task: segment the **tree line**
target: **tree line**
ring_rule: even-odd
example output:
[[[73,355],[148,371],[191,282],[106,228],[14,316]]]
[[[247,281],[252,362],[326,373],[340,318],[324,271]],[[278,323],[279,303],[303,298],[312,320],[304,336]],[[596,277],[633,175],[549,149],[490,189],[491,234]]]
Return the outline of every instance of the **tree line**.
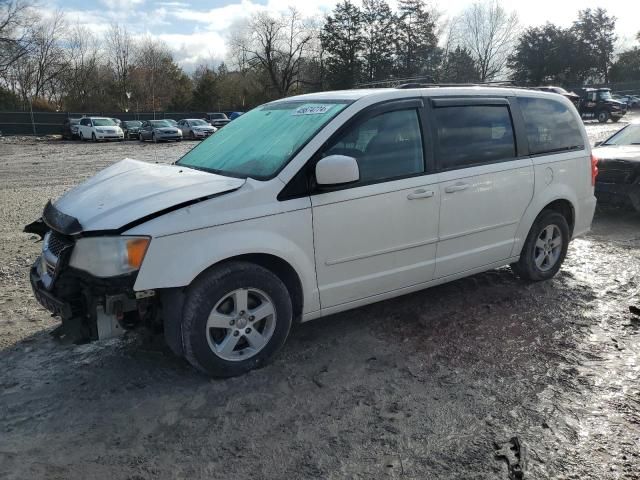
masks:
[[[167,44],[151,37],[135,36],[122,25],[112,24],[104,35],[97,35],[81,25],[71,23],[61,11],[44,18],[25,0],[0,0],[0,109],[22,109],[84,111],[187,111],[244,110],[269,100],[295,94],[334,89],[384,85],[415,78],[434,83],[469,83],[508,79],[522,85],[553,84],[575,86],[587,82],[640,80],[640,47],[634,47],[615,56],[615,19],[602,8],[581,10],[569,28],[548,24],[522,29],[516,13],[507,9],[497,0],[478,0],[456,17],[447,19],[427,0],[399,0],[395,9],[385,0],[363,0],[360,5],[344,0],[322,19],[306,18],[293,8],[278,14],[261,12],[234,26],[228,40],[229,52],[223,63],[201,65],[188,74],[180,67]]]

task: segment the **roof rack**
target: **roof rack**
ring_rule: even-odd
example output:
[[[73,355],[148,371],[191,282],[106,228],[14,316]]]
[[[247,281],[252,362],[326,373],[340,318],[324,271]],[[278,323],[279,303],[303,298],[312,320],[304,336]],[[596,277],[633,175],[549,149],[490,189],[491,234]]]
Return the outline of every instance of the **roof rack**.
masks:
[[[497,87],[501,86],[506,87],[515,87],[514,81],[491,81],[489,82],[461,83],[425,83],[427,84],[419,83],[410,83],[398,85],[396,88],[400,89],[423,88],[453,87],[465,87],[488,86],[492,86]]]

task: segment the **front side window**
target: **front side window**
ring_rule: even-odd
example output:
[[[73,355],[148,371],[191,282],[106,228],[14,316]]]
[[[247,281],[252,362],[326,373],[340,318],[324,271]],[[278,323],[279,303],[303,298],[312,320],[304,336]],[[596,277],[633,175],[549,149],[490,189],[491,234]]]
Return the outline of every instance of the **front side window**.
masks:
[[[243,115],[191,150],[176,163],[180,165],[226,175],[244,178],[249,177],[261,180],[270,178],[286,165],[291,158],[332,119],[347,106],[348,102],[294,101],[285,101],[258,107]]]
[[[508,105],[470,105],[464,106],[438,107],[434,109],[434,115],[437,128],[438,142],[438,162],[440,170],[448,170],[503,161],[515,158],[516,154],[514,133]]]
[[[424,160],[422,144],[422,138],[417,109],[408,109],[386,112],[366,120],[350,128],[343,134],[324,152],[323,156],[334,155],[344,155],[353,157],[357,160],[360,172],[360,183],[366,183],[379,181],[418,174],[424,172]]]
[[[566,150],[580,149],[584,148],[584,141],[577,120],[569,107],[558,101],[545,98],[517,98],[523,115],[529,146],[530,154],[540,154],[558,152]]]

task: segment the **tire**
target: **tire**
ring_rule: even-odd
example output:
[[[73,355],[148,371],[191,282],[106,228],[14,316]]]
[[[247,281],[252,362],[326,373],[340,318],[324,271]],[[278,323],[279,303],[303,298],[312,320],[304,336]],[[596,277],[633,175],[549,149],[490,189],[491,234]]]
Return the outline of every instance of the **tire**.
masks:
[[[535,220],[528,235],[522,250],[519,261],[511,265],[512,270],[521,278],[531,281],[540,281],[547,280],[555,276],[561,267],[566,255],[570,238],[569,226],[565,217],[556,211],[544,210]],[[560,236],[560,245],[553,248],[554,240]],[[549,256],[545,254],[544,248],[548,248]]]
[[[158,141],[155,135],[155,133],[152,133],[152,135],[151,139],[153,143],[158,143]]]
[[[92,142],[97,142],[97,139],[95,133],[92,133]]]
[[[196,139],[195,135],[193,131],[190,131],[190,137],[189,135],[190,140],[195,141]]]
[[[612,117],[611,120],[614,123],[618,123],[621,119],[623,117]]]
[[[85,141],[84,137],[81,131],[79,134],[79,139],[81,142]]]
[[[273,358],[285,342],[292,324],[292,303],[288,290],[280,279],[270,271],[260,266],[246,262],[230,262],[214,268],[200,277],[188,288],[182,319],[182,342],[186,359],[199,370],[213,377],[230,377],[240,375],[264,365]],[[214,324],[224,327],[208,327],[209,317],[215,312],[217,317],[212,317]],[[248,298],[246,311],[242,314],[237,310],[242,309],[243,298]],[[251,343],[251,339],[260,346],[255,352]],[[262,318],[255,318],[267,311],[273,312]],[[251,312],[257,313],[252,320]]]
[[[596,115],[596,117],[599,123],[606,123],[609,119],[610,115],[608,114],[610,113],[605,110],[601,110],[603,111],[599,111]]]

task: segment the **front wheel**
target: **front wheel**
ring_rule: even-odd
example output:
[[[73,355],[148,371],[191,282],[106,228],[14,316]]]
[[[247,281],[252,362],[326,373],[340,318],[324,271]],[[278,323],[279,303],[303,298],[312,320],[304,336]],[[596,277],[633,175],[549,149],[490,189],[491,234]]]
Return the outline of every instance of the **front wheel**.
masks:
[[[621,119],[623,117],[612,117],[611,119],[613,123],[618,123]]]
[[[97,139],[95,133],[92,133],[92,142],[97,142]]]
[[[517,275],[524,279],[532,281],[540,281],[549,279],[556,275],[565,259],[570,238],[569,226],[565,217],[560,213],[550,210],[545,210],[536,219],[527,237],[518,262],[510,265]]]
[[[229,377],[239,375],[266,364],[284,344],[292,324],[292,303],[287,288],[277,276],[263,267],[248,262],[231,262],[210,270],[194,282],[189,288],[183,312],[182,327],[182,339],[186,358],[196,368],[214,377]]]

